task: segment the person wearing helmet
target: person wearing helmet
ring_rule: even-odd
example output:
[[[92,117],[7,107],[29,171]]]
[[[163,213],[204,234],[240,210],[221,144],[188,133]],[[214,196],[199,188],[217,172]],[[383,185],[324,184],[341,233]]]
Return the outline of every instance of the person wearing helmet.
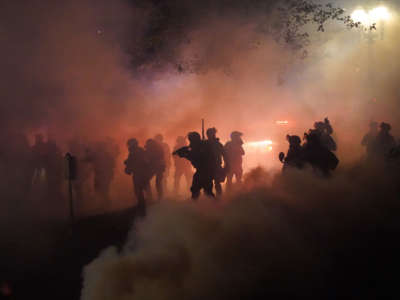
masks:
[[[324,118],[324,122],[315,122],[314,124],[314,128],[313,130],[320,135],[320,140],[322,145],[330,151],[336,151],[337,149],[337,145],[333,138],[332,137],[333,129],[328,118]]]
[[[213,178],[213,182],[215,187],[216,193],[219,197],[222,193],[222,188],[221,183],[225,182],[226,175],[225,168],[222,167],[222,162],[225,161],[225,155],[224,146],[219,142],[219,138],[216,137],[217,129],[213,127],[212,128],[208,128],[206,132],[207,138],[206,142],[211,150],[212,155],[213,159],[210,166],[212,168]]]
[[[155,141],[162,147],[164,155],[165,166],[165,170],[163,176],[163,182],[162,180],[163,190],[164,192],[167,191],[167,179],[168,179],[171,166],[171,153],[169,145],[166,143],[164,141],[163,135],[159,134],[157,134],[154,138]]]
[[[76,173],[76,177],[74,182],[74,186],[76,194],[77,205],[80,206],[78,209],[82,209],[85,205],[85,201],[88,201],[89,196],[90,192],[90,178],[92,177],[93,169],[91,163],[88,158],[90,152],[88,143],[80,136],[76,136],[71,140],[69,141],[68,146],[69,152],[73,154],[76,159],[77,168]]]
[[[38,182],[45,172],[47,156],[47,152],[48,150],[42,134],[36,134],[35,137],[35,143],[32,147],[32,153],[34,169],[33,182],[34,183]]]
[[[309,130],[309,132],[304,134],[304,137],[306,141],[302,148],[302,159],[311,166],[316,174],[325,177],[329,177],[334,169],[335,170],[339,162],[339,161],[335,154],[327,148],[323,143],[321,139],[321,133],[316,129],[312,130]]]
[[[125,167],[125,173],[132,176],[132,180],[135,194],[137,201],[137,208],[140,215],[144,216],[146,213],[146,204],[144,194],[146,191],[151,197],[150,188],[150,182],[151,174],[149,171],[149,163],[144,149],[140,147],[138,141],[134,138],[128,140],[127,145],[129,153],[128,158],[124,161]]]
[[[361,145],[365,147],[366,147],[366,151],[367,159],[371,159],[375,156],[377,149],[377,143],[378,127],[378,123],[376,122],[370,122],[369,127],[370,129],[368,133],[364,135],[363,140],[362,138]]]
[[[382,159],[386,158],[389,154],[392,149],[395,148],[396,144],[394,137],[390,134],[391,126],[390,124],[383,122],[380,125],[380,131],[379,131],[376,139],[376,143],[377,155]]]
[[[110,190],[112,181],[113,181],[116,164],[116,156],[119,154],[114,151],[114,147],[113,142],[107,139],[103,140],[92,143],[87,154],[87,160],[92,163],[94,175],[94,184],[93,186],[98,200],[101,201],[104,208],[108,208],[111,204],[110,199]]]
[[[174,155],[174,164],[175,168],[174,181],[174,189],[177,194],[179,191],[179,186],[181,178],[183,175],[185,177],[187,185],[190,185],[190,181],[193,175],[192,167],[189,161],[177,155]],[[176,141],[176,143],[174,147],[174,151],[175,151],[183,147],[188,147],[185,137],[181,136],[179,136]]]
[[[287,135],[287,140],[289,143],[289,149],[285,158],[283,152],[280,153],[279,156],[280,161],[284,164],[283,167],[282,171],[284,172],[289,168],[293,168],[302,169],[304,165],[303,156],[303,149],[301,145],[301,140],[299,136],[295,135],[289,136],[291,135]]]
[[[185,158],[190,161],[192,165],[196,170],[193,176],[192,184],[191,189],[192,195],[192,199],[196,200],[200,195],[201,190],[203,189],[205,194],[210,197],[215,197],[212,191],[213,185],[213,167],[212,169],[213,159],[212,150],[206,142],[202,141],[199,133],[195,132],[188,133],[189,145],[178,149],[172,154]]]
[[[224,147],[226,161],[225,159],[225,166],[227,174],[227,189],[231,188],[232,184],[233,176],[235,176],[237,183],[240,183],[242,178],[243,172],[242,163],[243,159],[242,158],[245,153],[243,148],[242,133],[237,131],[235,131],[230,134],[231,140],[226,143]]]
[[[150,164],[150,168],[152,175],[156,177],[156,188],[159,200],[163,199],[163,190],[164,192],[163,186],[164,174],[166,169],[166,165],[165,160],[163,147],[159,143],[153,139],[149,139],[146,141],[145,148],[147,159]]]

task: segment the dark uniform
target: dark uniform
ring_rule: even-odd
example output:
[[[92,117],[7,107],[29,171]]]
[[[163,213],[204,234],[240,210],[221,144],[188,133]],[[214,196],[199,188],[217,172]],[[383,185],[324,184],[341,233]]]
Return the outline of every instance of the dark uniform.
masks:
[[[47,182],[49,195],[52,197],[61,197],[62,193],[63,173],[63,167],[64,159],[61,151],[54,140],[49,138],[46,144],[47,148],[47,158],[45,164]]]
[[[195,174],[193,176],[192,186],[191,187],[192,197],[194,200],[198,198],[200,194],[202,188],[207,196],[214,197],[212,190],[213,186],[213,178],[215,167],[215,160],[210,145],[204,141],[202,141],[200,135],[196,132],[191,132],[187,135],[190,142],[189,147],[183,147],[175,151],[173,154],[188,159],[196,170]]]
[[[396,147],[396,143],[394,137],[390,134],[391,126],[390,124],[383,122],[380,125],[380,130],[376,138],[376,148],[377,154],[381,159],[387,158],[392,150],[392,149]]]
[[[157,134],[154,138],[156,142],[158,142],[161,146],[163,150],[164,155],[165,169],[163,176],[163,183],[162,181],[163,187],[163,191],[166,192],[167,190],[167,180],[169,176],[171,165],[171,153],[169,145],[162,140],[164,140],[162,135],[161,134]]]
[[[140,147],[136,139],[130,139],[127,143],[128,148],[129,152],[128,158],[124,161],[125,167],[125,173],[132,176],[132,180],[135,194],[137,199],[137,206],[141,214],[145,215],[146,211],[146,207],[144,195],[145,191],[149,193],[150,191],[150,180],[152,175],[150,171],[150,162],[148,161],[146,153],[144,149]]]
[[[325,145],[321,141],[321,132],[318,130],[310,130],[308,134],[305,134],[306,142],[303,147],[302,154],[303,159],[305,163],[309,163],[317,173],[319,173],[324,176],[329,176],[331,172],[337,167],[339,161],[333,152],[327,149]]]
[[[211,164],[213,168],[212,172],[213,174],[213,181],[217,195],[222,195],[222,190],[221,183],[225,182],[226,174],[225,170],[222,166],[223,158],[225,162],[225,157],[224,146],[220,143],[218,138],[216,138],[216,134],[217,130],[214,128],[209,128],[206,133],[208,138],[206,142],[211,150],[213,161]]]
[[[35,137],[35,143],[32,148],[32,154],[34,170],[33,182],[35,183],[40,180],[40,177],[44,176],[47,158],[47,146],[45,142],[44,141],[43,135],[39,134],[38,133]]]
[[[242,160],[243,155],[245,155],[245,152],[243,148],[243,142],[241,138],[242,133],[235,131],[231,133],[231,140],[226,143],[224,147],[225,159],[225,167],[227,175],[227,188],[231,188],[233,176],[237,177],[235,182],[240,183],[243,175]]]
[[[74,181],[74,186],[76,193],[77,200],[77,204],[83,207],[85,199],[89,198],[89,180],[92,176],[93,170],[92,164],[90,162],[90,152],[89,147],[79,136],[69,142],[69,150],[76,158],[77,167],[76,172],[76,177]]]
[[[105,141],[98,142],[93,145],[93,149],[90,149],[88,153],[88,160],[93,163],[94,177],[94,188],[95,192],[100,198],[107,207],[110,203],[109,204],[110,197],[109,199],[110,186],[112,181],[114,177],[114,173],[116,165],[116,161],[114,145],[111,144],[109,140]]]
[[[11,196],[18,201],[24,200],[30,190],[34,169],[32,152],[27,138],[23,133],[17,132],[6,132],[1,133],[2,145],[0,149],[0,174],[2,179],[0,183],[0,187],[4,194]]]
[[[333,129],[328,119],[326,117],[324,121],[325,122],[315,122],[314,125],[315,130],[319,131],[319,137],[321,145],[323,146],[330,151],[336,151],[337,147],[336,143],[332,137]]]
[[[370,124],[370,128],[369,132],[365,135],[364,136],[361,142],[361,145],[366,147],[367,160],[368,159],[372,159],[376,156],[377,150],[377,143],[378,127],[378,123],[376,122],[371,122]]]
[[[163,194],[163,180],[164,174],[166,167],[164,156],[164,152],[162,146],[153,139],[148,139],[146,142],[145,149],[150,168],[152,175],[156,177],[156,189],[158,194],[158,198],[162,200]]]
[[[178,193],[179,189],[179,185],[181,177],[184,176],[186,180],[187,185],[189,185],[192,177],[193,175],[192,167],[189,161],[176,155],[173,156],[174,160],[175,171],[174,178],[174,188],[176,193]],[[176,146],[175,144],[174,151],[175,151],[183,147],[187,147],[187,144],[184,136],[179,136],[176,141]]]
[[[302,169],[304,165],[304,157],[303,149],[301,145],[301,140],[299,136],[293,135],[294,136],[287,135],[287,139],[289,143],[289,149],[285,157],[282,151],[279,155],[279,159],[284,163],[282,171],[285,172],[287,169],[292,168]]]

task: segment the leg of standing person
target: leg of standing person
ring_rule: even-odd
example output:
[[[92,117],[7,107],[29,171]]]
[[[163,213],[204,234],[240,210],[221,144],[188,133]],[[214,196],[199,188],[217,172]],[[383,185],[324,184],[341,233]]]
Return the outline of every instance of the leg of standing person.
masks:
[[[174,190],[177,195],[179,192],[179,186],[180,180],[183,174],[182,173],[180,170],[175,170],[174,179]]]
[[[185,171],[184,174],[185,179],[186,183],[186,184],[185,188],[190,187],[191,183],[191,182],[193,175],[192,171]]]
[[[161,200],[163,196],[163,178],[164,172],[158,172],[156,175],[156,187],[159,201],[160,200]]]
[[[202,187],[201,185],[199,173],[198,174],[197,170],[193,176],[192,185],[191,184],[192,199],[195,200],[200,196],[201,187]]]
[[[134,190],[137,202],[136,207],[140,216],[145,216],[146,214],[146,205],[144,195],[145,183],[138,179],[135,179],[134,175],[133,177],[132,175]]]

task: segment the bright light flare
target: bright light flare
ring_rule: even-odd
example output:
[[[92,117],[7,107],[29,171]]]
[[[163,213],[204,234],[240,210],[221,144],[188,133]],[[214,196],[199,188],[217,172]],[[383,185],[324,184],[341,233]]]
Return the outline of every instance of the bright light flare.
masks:
[[[369,17],[367,13],[362,9],[357,9],[351,14],[351,18],[352,18],[354,22],[359,22],[364,25],[366,25],[369,21]]]
[[[278,125],[280,125],[284,126],[289,124],[289,121],[285,120],[280,120],[276,121],[277,126]]]
[[[245,148],[247,148],[247,150],[254,151],[264,152],[268,152],[272,151],[273,147],[272,148],[273,142],[270,140],[262,140],[264,141],[260,141],[248,142],[244,144]]]
[[[354,11],[351,15],[351,17],[355,22],[359,22],[363,25],[366,26],[370,26],[374,23],[376,23],[380,21],[385,21],[389,20],[391,16],[388,9],[387,8],[383,6],[379,6],[379,7],[374,8],[367,12],[363,9],[358,9]]]

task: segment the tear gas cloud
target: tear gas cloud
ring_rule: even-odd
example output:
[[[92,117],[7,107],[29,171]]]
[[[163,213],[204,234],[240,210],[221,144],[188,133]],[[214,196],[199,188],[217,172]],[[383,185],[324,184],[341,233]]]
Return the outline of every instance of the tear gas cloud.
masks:
[[[399,134],[398,88],[399,62],[393,59],[400,50],[396,12],[384,28],[384,38],[380,39],[380,27],[373,33],[374,43],[368,44],[368,33],[361,30],[348,30],[339,24],[329,24],[323,34],[310,27],[309,56],[302,60],[285,45],[279,44],[262,29],[272,17],[268,11],[245,10],[235,1],[221,12],[212,9],[214,1],[191,2],[177,1],[176,8],[190,11],[184,24],[185,41],[172,33],[162,51],[141,65],[133,64],[152,52],[142,44],[149,42],[146,35],[153,30],[149,25],[158,4],[144,1],[84,1],[63,2],[43,1],[34,4],[28,0],[1,4],[0,17],[0,52],[4,62],[0,71],[2,80],[0,115],[2,137],[6,144],[19,132],[31,137],[39,131],[53,138],[68,152],[68,141],[75,136],[90,140],[113,137],[120,146],[119,168],[113,182],[114,190],[113,201],[119,201],[125,189],[131,198],[131,181],[122,171],[122,161],[126,155],[125,141],[134,136],[142,143],[160,131],[171,145],[177,136],[200,128],[200,119],[205,118],[207,126],[215,126],[222,141],[226,141],[233,130],[242,131],[246,141],[272,140],[274,144],[265,166],[287,147],[286,134],[302,135],[317,120],[329,117],[335,131],[341,170],[330,181],[294,174],[285,180],[258,169],[248,175],[247,190],[226,200],[231,204],[189,203],[164,203],[151,209],[148,218],[136,226],[137,239],[129,239],[123,254],[109,248],[85,269],[82,299],[205,299],[239,298],[252,289],[269,296],[278,290],[317,291],[325,284],[320,272],[331,263],[330,243],[337,243],[333,250],[343,250],[351,235],[359,232],[352,225],[381,224],[388,211],[397,209],[394,199],[398,192],[390,178],[373,176],[380,169],[369,172],[352,165],[362,156],[360,141],[371,120],[386,121],[392,124],[394,136]],[[196,72],[179,72],[173,62],[187,62]],[[288,120],[287,126],[276,125],[278,120]],[[378,200],[385,200],[385,205],[376,204]],[[11,188],[2,182],[2,190]],[[261,280],[266,289],[258,289]],[[275,3],[266,1],[270,9]],[[135,252],[129,251],[132,242]]]
[[[145,219],[136,223],[121,253],[115,246],[107,248],[83,270],[83,287],[81,299],[88,300],[110,299],[264,299],[268,297],[304,299],[320,299],[329,294],[332,299],[351,294],[357,299],[373,299],[385,292],[390,295],[397,285],[390,272],[396,272],[398,265],[396,260],[397,252],[390,237],[398,228],[398,221],[396,216],[398,188],[394,178],[382,169],[354,166],[340,171],[329,181],[317,178],[306,171],[277,176],[271,180],[268,173],[261,169],[256,169],[249,173],[245,182],[247,190],[228,198],[218,204],[202,199],[198,203],[166,202],[151,207]],[[375,282],[374,288],[369,289],[369,282]],[[383,175],[378,178],[373,175],[373,171]]]
[[[148,116],[158,115],[157,122],[152,122],[150,132],[159,130],[165,124],[167,138],[172,138],[178,133],[198,128],[202,117],[219,129],[219,134],[224,140],[232,129],[244,131],[246,140],[264,140],[270,138],[280,144],[287,132],[301,135],[315,121],[328,116],[332,122],[339,145],[339,154],[343,168],[329,181],[318,179],[307,173],[273,177],[259,168],[247,174],[246,191],[229,197],[220,206],[201,198],[200,203],[162,203],[151,208],[146,219],[135,224],[122,252],[113,247],[106,249],[84,269],[84,284],[81,299],[254,299],[279,296],[319,298],[326,297],[327,289],[333,299],[347,294],[344,282],[353,288],[362,291],[371,273],[363,271],[376,268],[374,260],[359,270],[368,258],[388,254],[372,251],[355,256],[349,253],[376,238],[375,229],[398,227],[390,210],[396,211],[398,190],[391,173],[381,169],[371,169],[355,165],[351,162],[361,157],[360,138],[365,131],[370,120],[388,120],[396,130],[397,113],[393,108],[397,105],[396,86],[389,78],[396,78],[395,62],[389,59],[398,47],[398,41],[389,32],[397,28],[387,28],[387,38],[374,44],[372,49],[368,49],[359,32],[342,31],[313,37],[317,40],[310,57],[302,61],[294,61],[292,54],[268,37],[256,37],[263,42],[256,47],[243,47],[258,34],[253,28],[257,15],[250,20],[239,17],[235,19],[213,18],[192,32],[193,42],[180,47],[180,54],[208,59],[201,62],[211,67],[206,73],[184,75],[169,73],[159,76],[147,92],[157,112],[150,110]],[[289,120],[289,126],[277,127],[276,120]],[[277,85],[277,78],[284,70],[284,85]],[[375,174],[387,172],[386,176],[376,178]],[[368,51],[374,51],[374,60],[369,56]],[[355,264],[355,268],[348,268],[348,263]],[[371,72],[374,80],[368,82]]]
[[[199,129],[200,119],[205,117],[207,125],[218,127],[221,139],[226,141],[231,130],[242,130],[247,140],[274,138],[282,142],[287,132],[301,134],[316,121],[328,116],[333,123],[342,150],[349,148],[345,145],[364,132],[370,119],[394,122],[397,118],[393,109],[397,105],[396,64],[391,58],[398,48],[397,25],[394,19],[385,29],[385,40],[379,40],[368,50],[367,43],[356,30],[349,31],[338,25],[332,25],[333,30],[323,33],[316,33],[311,29],[313,43],[309,48],[310,56],[304,60],[295,60],[291,52],[258,29],[259,24],[265,24],[265,14],[255,13],[248,15],[236,11],[234,6],[223,15],[207,13],[200,19],[201,10],[193,4],[193,21],[188,23],[187,35],[190,43],[180,43],[172,35],[168,49],[174,48],[175,59],[194,61],[200,71],[196,73],[178,73],[168,62],[168,56],[161,62],[165,67],[156,69],[150,63],[144,68],[133,69],[130,63],[134,54],[126,52],[128,39],[139,50],[152,12],[152,5],[135,5],[126,1],[91,1],[87,0],[58,4],[47,1],[35,6],[27,2],[3,5],[2,13],[2,55],[7,62],[1,71],[3,81],[1,109],[3,128],[23,130],[27,134],[42,132],[56,137],[62,145],[72,136],[81,135],[87,138],[115,137],[122,146],[128,137],[135,136],[142,140],[158,132],[163,132],[171,143],[177,135],[184,135],[188,130]],[[276,128],[275,120],[288,119],[294,127]],[[366,77],[368,72],[373,73],[373,93]],[[277,85],[279,76],[283,76],[283,84]]]
[[[308,48],[309,56],[302,60],[285,45],[278,43],[262,29],[269,25],[273,3],[269,3],[267,12],[247,9],[245,14],[241,5],[232,5],[222,13],[212,9],[214,3],[192,4],[177,2],[177,7],[190,13],[184,21],[184,40],[171,33],[162,52],[140,65],[131,63],[150,52],[143,44],[148,42],[146,36],[152,29],[149,25],[156,11],[157,3],[118,1],[95,1],[85,0],[60,4],[43,0],[39,6],[26,2],[4,4],[1,13],[2,56],[6,59],[1,71],[3,82],[1,107],[2,135],[5,140],[11,140],[16,131],[28,135],[32,143],[34,133],[41,132],[56,140],[64,152],[69,151],[68,140],[77,136],[90,141],[112,137],[120,146],[118,169],[112,186],[116,197],[130,188],[130,180],[122,173],[122,161],[127,153],[125,143],[128,138],[137,137],[141,143],[158,133],[162,133],[171,146],[177,136],[193,130],[200,130],[200,119],[205,118],[207,126],[215,126],[222,141],[228,140],[230,131],[237,130],[243,132],[245,141],[273,140],[272,151],[248,155],[246,163],[249,168],[261,164],[269,169],[279,167],[276,153],[287,150],[286,133],[302,135],[316,121],[328,117],[332,122],[339,147],[338,154],[342,164],[360,158],[363,152],[359,142],[370,120],[391,122],[396,136],[398,115],[397,82],[398,63],[392,59],[399,49],[397,15],[393,11],[391,19],[384,27],[384,39],[380,38],[380,26],[372,35],[375,42],[368,45],[368,33],[362,30],[348,30],[338,23],[328,24],[326,33],[316,32],[315,27],[305,28],[310,34],[311,44]],[[195,72],[179,72],[173,62],[189,65]],[[287,126],[278,126],[276,120],[289,120]]]

